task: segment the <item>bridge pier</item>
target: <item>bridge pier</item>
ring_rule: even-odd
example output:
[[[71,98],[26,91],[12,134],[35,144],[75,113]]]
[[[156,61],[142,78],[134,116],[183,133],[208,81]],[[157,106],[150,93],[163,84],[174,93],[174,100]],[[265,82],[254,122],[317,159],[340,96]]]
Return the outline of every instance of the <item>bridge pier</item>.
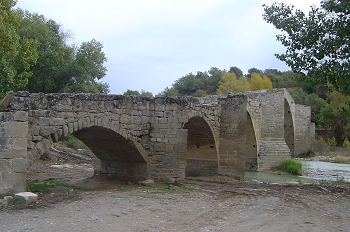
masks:
[[[15,192],[21,192],[26,190],[26,173],[28,165],[27,162],[27,147],[28,125],[28,116],[27,112],[21,111],[15,112],[6,112],[0,113],[0,195]]]

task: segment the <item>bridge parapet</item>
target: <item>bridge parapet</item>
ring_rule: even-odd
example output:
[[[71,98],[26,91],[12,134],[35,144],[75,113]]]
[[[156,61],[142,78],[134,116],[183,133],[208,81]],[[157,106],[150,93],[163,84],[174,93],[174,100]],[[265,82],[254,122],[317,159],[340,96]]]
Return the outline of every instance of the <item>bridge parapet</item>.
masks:
[[[310,112],[308,107],[296,106],[285,89],[269,91],[261,91],[212,96],[206,98],[186,97],[165,98],[133,97],[117,95],[87,94],[50,94],[19,92],[10,94],[4,103],[0,103],[0,109],[7,111],[0,114],[0,193],[12,191],[16,192],[25,188],[25,168],[43,155],[50,147],[53,142],[57,142],[60,137],[73,134],[87,145],[100,160],[97,171],[130,179],[142,179],[151,178],[157,180],[168,178],[182,179],[187,175],[199,175],[222,174],[242,179],[246,170],[267,168],[290,156],[294,149],[294,144],[298,144],[297,152],[307,151],[311,143],[310,128]],[[308,140],[303,139],[306,133]]]

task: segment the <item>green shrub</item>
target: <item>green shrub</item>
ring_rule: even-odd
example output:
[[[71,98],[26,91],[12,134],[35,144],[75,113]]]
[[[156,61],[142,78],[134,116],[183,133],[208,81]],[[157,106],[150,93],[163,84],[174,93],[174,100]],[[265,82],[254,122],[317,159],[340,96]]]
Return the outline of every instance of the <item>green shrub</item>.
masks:
[[[69,134],[70,135],[68,135],[62,139],[62,141],[63,145],[76,151],[79,149],[89,152],[90,150],[85,144],[74,136]]]
[[[341,156],[337,156],[337,158],[336,156],[334,162],[337,163],[347,164],[350,163],[350,158],[348,157]]]
[[[298,175],[302,175],[302,164],[299,162],[295,161],[291,159],[289,160],[282,161],[278,167],[279,170],[284,171],[289,173]]]
[[[345,148],[350,148],[350,142],[347,137],[344,141],[342,146]]]

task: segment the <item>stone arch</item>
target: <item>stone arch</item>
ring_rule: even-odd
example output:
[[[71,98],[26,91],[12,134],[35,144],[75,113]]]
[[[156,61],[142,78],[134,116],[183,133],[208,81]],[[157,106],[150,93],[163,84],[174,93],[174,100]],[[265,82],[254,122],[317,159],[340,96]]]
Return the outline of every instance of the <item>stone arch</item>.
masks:
[[[284,117],[284,133],[285,141],[289,148],[292,156],[294,155],[294,129],[293,116],[290,105],[286,99],[285,98]]]
[[[246,140],[245,159],[245,170],[258,170],[258,147],[257,140],[256,131],[254,127],[253,121],[251,117],[249,112],[247,112],[246,134]]]
[[[193,176],[217,174],[218,172],[218,159],[216,141],[212,129],[207,121],[203,117],[195,116],[190,118],[188,122],[184,124],[184,129],[188,129],[187,144],[186,164],[185,173],[186,176]]]
[[[294,156],[295,151],[294,153],[295,147],[294,148],[295,141],[295,130],[294,126],[295,122],[295,105],[293,100],[289,93],[285,90],[284,107],[284,135],[285,141],[288,146],[290,150],[291,155]]]
[[[148,165],[146,153],[141,146],[130,139],[127,139],[120,134],[110,129],[98,126],[93,126],[85,128],[73,132],[73,135],[86,144],[101,161],[99,169],[102,173],[111,174],[115,174],[121,178],[131,180],[142,180],[147,178],[148,172]]]

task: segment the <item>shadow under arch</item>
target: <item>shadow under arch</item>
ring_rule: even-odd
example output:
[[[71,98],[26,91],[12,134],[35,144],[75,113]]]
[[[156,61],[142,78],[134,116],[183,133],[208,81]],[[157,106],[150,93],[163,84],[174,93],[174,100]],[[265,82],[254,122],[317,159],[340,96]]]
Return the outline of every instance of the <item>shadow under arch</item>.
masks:
[[[148,172],[148,165],[143,153],[137,145],[132,141],[125,138],[113,130],[97,126],[91,126],[93,127],[84,128],[74,132],[72,134],[88,146],[95,155],[101,162],[99,171],[106,174],[113,174],[125,180],[143,180],[147,178]]]
[[[285,97],[284,108],[284,135],[285,141],[288,146],[290,150],[291,155],[294,156],[294,131],[293,114],[290,103]]]
[[[184,129],[188,129],[187,144],[186,165],[185,172],[185,176],[206,176],[216,174],[218,173],[218,163],[217,148],[213,134],[211,129],[207,122],[201,117],[195,116],[190,119],[186,124],[185,122]]]
[[[258,146],[255,132],[257,131],[254,128],[253,122],[249,112],[247,112],[246,136],[246,140],[245,159],[245,170],[248,171],[254,171],[258,170]]]

